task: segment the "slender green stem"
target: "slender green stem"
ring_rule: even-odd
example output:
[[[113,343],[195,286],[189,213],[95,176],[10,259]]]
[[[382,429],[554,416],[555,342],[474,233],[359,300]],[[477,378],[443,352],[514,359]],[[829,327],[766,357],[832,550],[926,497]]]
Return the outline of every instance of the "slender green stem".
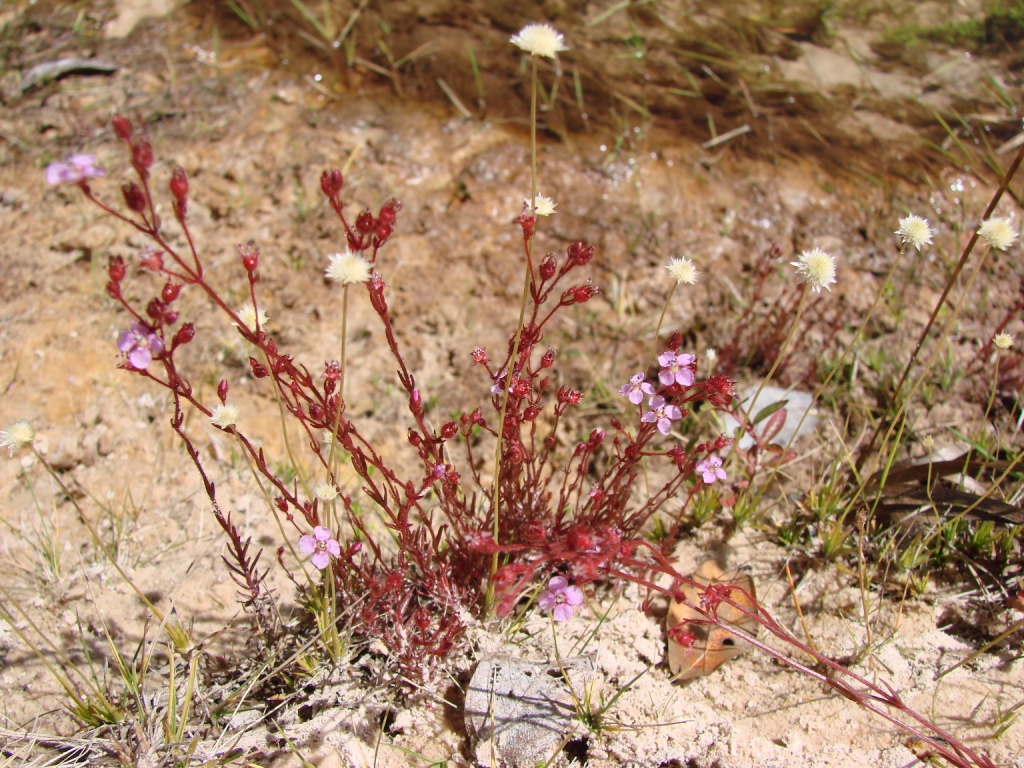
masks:
[[[328,480],[337,473],[337,468],[334,464],[337,444],[337,431],[340,423],[341,413],[344,403],[344,386],[346,367],[347,312],[349,284],[343,286],[339,359],[339,378],[337,390],[337,406],[332,426],[330,448],[327,462]]]
[[[860,323],[851,342],[845,349],[824,380],[816,390],[808,407],[804,410],[783,451],[784,456],[788,453],[793,443],[797,438],[803,425],[814,405],[818,401],[825,389],[841,368],[846,359],[861,338],[867,328],[884,292],[891,281],[906,250],[906,243],[901,248],[865,317]],[[758,501],[762,493],[770,486],[772,481],[782,466],[780,462],[772,467],[771,473],[763,484],[759,485],[754,500],[754,504]]]
[[[660,331],[670,303],[675,291],[678,286],[678,282],[673,284],[665,300],[654,334],[651,351],[644,369],[645,374],[650,367],[657,354]]]
[[[507,367],[502,405],[499,417],[494,461],[492,507],[492,538],[497,544],[500,536],[500,481],[504,426],[515,367],[518,356],[521,336],[532,277],[532,255],[533,235],[526,242],[527,254],[519,316],[513,342],[513,347]],[[530,205],[534,211],[537,194],[537,142],[536,138],[537,116],[537,85],[538,69],[535,55],[531,59],[532,67],[531,90],[530,140],[531,144],[531,186]],[[496,551],[492,556],[485,602],[485,614],[489,614],[493,608],[494,592],[494,577],[499,567],[499,555]]]
[[[284,445],[291,465],[294,470],[308,497],[312,498],[313,494],[306,475],[293,450],[288,432],[288,422],[285,416],[286,411],[280,389],[280,384],[275,381],[272,387],[278,407]],[[257,347],[263,364],[268,370],[272,370],[267,354],[262,348]]]
[[[987,257],[992,248],[986,248],[976,262],[973,270],[966,281],[960,298],[944,324],[938,337],[938,341],[933,352],[924,365],[918,377],[899,405],[883,438],[879,450],[880,457],[889,444],[896,426],[900,421],[913,397],[923,384],[935,361],[940,353],[952,327],[959,317],[965,299]],[[851,503],[854,503],[863,491],[863,481],[861,487]]]
[[[795,333],[799,326],[808,296],[807,284],[803,284],[800,300],[789,332],[780,349],[772,366],[767,375],[760,383],[754,395],[745,409],[743,422],[740,427],[738,440],[742,439],[750,422],[751,415],[761,393],[773,375],[788,350]]]

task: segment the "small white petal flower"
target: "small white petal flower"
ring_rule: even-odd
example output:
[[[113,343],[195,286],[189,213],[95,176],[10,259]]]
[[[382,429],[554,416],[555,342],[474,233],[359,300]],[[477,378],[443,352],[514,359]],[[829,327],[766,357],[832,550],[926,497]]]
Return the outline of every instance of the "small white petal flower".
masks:
[[[232,404],[218,404],[213,410],[209,421],[214,425],[223,429],[227,429],[235,425],[239,417],[239,411],[238,407]]]
[[[537,194],[532,207],[528,199],[524,199],[524,205],[538,216],[548,216],[555,213],[555,208],[557,204],[547,197]]]
[[[1014,338],[1013,335],[1006,333],[999,333],[993,337],[993,343],[998,349],[1005,350],[1012,346],[1014,342]]]
[[[836,282],[836,269],[834,257],[819,248],[815,248],[810,251],[805,251],[800,254],[799,260],[791,263],[796,268],[802,282],[806,283],[811,289],[817,293],[823,288],[830,291],[829,285]]]
[[[244,326],[254,333],[257,331],[257,320],[260,329],[264,329],[268,321],[268,317],[265,311],[261,308],[257,312],[251,304],[245,303],[236,313]]]
[[[930,228],[927,220],[915,215],[910,215],[899,220],[899,228],[896,233],[904,244],[909,244],[916,247],[919,252],[923,245],[931,244],[935,231]]]
[[[327,503],[336,499],[340,495],[334,485],[326,481],[321,481],[314,487],[313,492],[316,497],[322,502]]]
[[[528,24],[516,35],[511,38],[510,42],[530,54],[544,57],[555,58],[558,52],[568,50],[568,46],[564,44],[563,35],[547,24]]]
[[[686,257],[680,257],[676,258],[672,258],[666,268],[678,284],[682,284],[693,285],[698,281],[699,273],[692,261]]]
[[[978,235],[986,246],[1000,250],[1005,250],[1013,243],[1017,236],[1009,220],[1004,218],[992,218],[982,223],[978,230]]]
[[[21,420],[11,424],[4,430],[0,431],[0,448],[7,447],[10,455],[13,455],[15,450],[32,444],[35,437],[34,429],[29,421],[25,420]]]
[[[371,266],[363,257],[346,248],[343,252],[329,255],[329,265],[325,272],[327,277],[344,285],[363,283],[369,280],[371,275]]]

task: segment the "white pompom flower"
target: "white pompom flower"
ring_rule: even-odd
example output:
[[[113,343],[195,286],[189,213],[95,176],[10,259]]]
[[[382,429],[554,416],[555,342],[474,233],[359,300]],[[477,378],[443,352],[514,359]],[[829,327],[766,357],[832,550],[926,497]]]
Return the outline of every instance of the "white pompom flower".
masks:
[[[210,422],[214,425],[223,429],[228,429],[236,424],[240,414],[238,407],[234,405],[226,404],[218,404],[213,410],[210,417]]]
[[[342,252],[329,255],[329,267],[324,271],[328,278],[344,285],[363,283],[369,280],[371,276],[371,265],[362,257],[347,248]]]
[[[666,268],[678,284],[682,284],[693,285],[697,283],[699,276],[699,272],[692,261],[686,257],[672,258]]]
[[[555,213],[555,208],[557,204],[551,198],[538,194],[535,198],[532,206],[529,199],[524,199],[524,204],[528,211],[532,211],[537,216],[549,216]]]
[[[10,456],[18,449],[33,444],[35,437],[35,432],[30,422],[26,420],[20,420],[11,424],[5,429],[0,432],[0,448],[7,448]]]
[[[985,245],[998,250],[1005,250],[1012,245],[1017,236],[1009,220],[1004,218],[991,218],[982,223],[978,230],[978,234]]]
[[[564,43],[563,35],[547,24],[528,24],[517,34],[511,38],[510,42],[532,55],[555,58],[558,52],[569,50]]]
[[[998,348],[1002,350],[1008,349],[1013,345],[1015,340],[1013,335],[1006,333],[998,333],[993,338],[993,344]]]
[[[927,220],[915,215],[909,215],[899,220],[899,228],[896,233],[904,244],[910,244],[920,251],[923,245],[932,244],[932,238],[935,233],[930,227]]]
[[[817,247],[809,251],[804,251],[792,265],[796,267],[802,282],[807,284],[815,293],[820,292],[821,288],[831,291],[830,284],[836,283],[836,267],[834,257]]]

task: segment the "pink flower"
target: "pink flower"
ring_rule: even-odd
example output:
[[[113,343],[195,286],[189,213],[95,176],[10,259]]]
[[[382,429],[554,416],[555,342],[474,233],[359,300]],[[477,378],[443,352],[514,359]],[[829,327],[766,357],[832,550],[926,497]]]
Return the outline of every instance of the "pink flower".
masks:
[[[655,391],[651,384],[644,382],[644,376],[643,372],[639,372],[630,378],[629,383],[620,388],[618,392],[620,396],[627,397],[630,402],[637,405],[641,403],[645,394],[649,395],[653,395]]]
[[[339,543],[331,537],[331,532],[325,526],[315,526],[313,536],[305,535],[299,539],[299,548],[303,553],[312,555],[311,562],[317,569],[324,570],[330,562],[330,556],[338,557],[341,552]]]
[[[556,576],[549,581],[548,589],[541,594],[538,601],[539,606],[543,610],[552,612],[555,621],[564,622],[572,618],[575,607],[583,604],[584,598],[582,590],[578,587],[569,585],[567,579],[561,576]]]
[[[682,413],[678,406],[667,404],[663,396],[655,396],[650,399],[649,404],[652,410],[644,413],[641,417],[641,423],[657,423],[657,428],[663,435],[667,435],[671,431],[672,425],[672,421],[677,420],[682,418]]]
[[[662,368],[659,374],[659,379],[664,386],[669,386],[675,383],[685,387],[691,386],[694,382],[694,373],[692,367],[695,361],[694,355],[686,354],[678,355],[669,350],[659,356],[658,361]]]
[[[64,163],[56,162],[49,164],[46,169],[46,182],[52,185],[80,182],[87,178],[100,177],[105,175],[105,171],[95,166],[96,157],[92,155],[80,154],[73,154],[68,157]]]
[[[722,466],[722,459],[716,456],[712,456],[696,465],[696,471],[701,473],[705,484],[711,485],[716,479],[726,480],[726,473]]]
[[[162,353],[164,349],[164,344],[161,338],[153,332],[149,327],[138,321],[132,321],[130,330],[121,332],[118,337],[117,344],[120,351],[126,354],[128,361],[134,369],[145,370],[152,362],[154,357]]]

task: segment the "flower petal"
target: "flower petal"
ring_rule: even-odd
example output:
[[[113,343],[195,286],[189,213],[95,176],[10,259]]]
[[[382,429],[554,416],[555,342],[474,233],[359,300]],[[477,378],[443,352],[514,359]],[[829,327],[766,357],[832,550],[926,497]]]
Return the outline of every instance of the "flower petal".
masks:
[[[552,593],[557,593],[562,592],[568,587],[568,582],[566,578],[562,576],[555,576],[549,581],[548,588]]]

